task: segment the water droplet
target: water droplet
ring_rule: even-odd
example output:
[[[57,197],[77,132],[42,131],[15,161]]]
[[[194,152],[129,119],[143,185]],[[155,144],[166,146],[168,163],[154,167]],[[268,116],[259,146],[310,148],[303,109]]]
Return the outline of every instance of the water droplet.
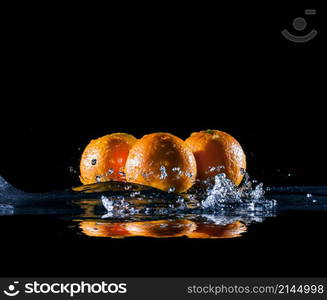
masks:
[[[109,167],[107,174],[108,175],[112,175],[114,173],[114,169],[110,168]]]
[[[175,191],[177,189],[175,187],[171,187],[168,189],[168,193],[171,193]]]
[[[159,168],[160,172],[160,179],[164,179],[168,176],[166,170],[165,166],[160,166],[160,170]]]
[[[216,169],[216,167],[209,167],[209,172],[214,172]]]
[[[182,170],[178,167],[175,167],[171,169],[173,170],[171,171],[176,172],[180,175],[182,174]]]

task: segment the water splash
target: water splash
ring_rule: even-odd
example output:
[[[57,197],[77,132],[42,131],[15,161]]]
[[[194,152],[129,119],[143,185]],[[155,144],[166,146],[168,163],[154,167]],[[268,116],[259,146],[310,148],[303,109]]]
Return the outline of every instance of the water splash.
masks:
[[[202,201],[201,206],[204,208],[213,208],[218,205],[224,204],[249,203],[253,203],[253,204],[262,202],[264,199],[264,193],[263,184],[261,183],[253,187],[253,182],[249,181],[249,176],[245,173],[245,179],[243,184],[239,187],[235,186],[233,182],[227,178],[225,174],[222,173],[215,176],[213,184],[209,182],[206,183],[207,187],[206,192],[206,198]]]
[[[101,199],[103,205],[108,212],[101,218],[124,218],[131,215],[161,216],[164,215],[168,216],[169,215],[179,213],[186,213],[188,209],[187,205],[182,197],[177,197],[177,200],[173,202],[155,202],[154,199],[149,198],[145,199],[141,197],[138,193],[137,195],[131,195],[127,198],[121,196],[113,197],[102,196]]]
[[[113,213],[115,211],[123,213],[124,211],[129,209],[130,208],[130,204],[126,201],[125,202],[125,198],[121,196],[113,197],[109,198],[105,196],[102,196],[101,199],[103,205],[109,213]]]
[[[133,214],[158,215],[163,215],[187,213],[195,213],[199,214],[208,213],[216,213],[227,216],[233,215],[235,216],[248,215],[252,217],[257,217],[272,215],[276,204],[275,200],[268,200],[264,198],[264,190],[262,182],[258,184],[254,181],[250,181],[249,177],[246,173],[243,184],[239,187],[236,186],[222,173],[206,181],[201,183],[201,186],[194,187],[189,194],[182,194],[176,197],[175,201],[169,201],[167,198],[157,204],[151,196],[146,198],[138,193],[132,193],[128,198],[120,197],[107,197],[103,196],[101,200],[108,213],[105,217],[120,216],[124,216]],[[168,193],[173,193],[175,188],[171,188]]]

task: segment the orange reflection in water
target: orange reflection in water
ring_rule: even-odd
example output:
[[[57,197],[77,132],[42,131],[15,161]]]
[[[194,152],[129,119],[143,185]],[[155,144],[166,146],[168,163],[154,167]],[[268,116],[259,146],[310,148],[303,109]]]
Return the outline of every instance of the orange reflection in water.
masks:
[[[185,236],[189,238],[207,239],[212,238],[233,238],[241,236],[242,233],[246,232],[247,228],[245,224],[239,221],[237,221],[227,225],[223,225],[200,223],[185,219],[178,219],[176,220],[161,220],[151,221],[129,222],[124,222],[86,221],[82,221],[79,223],[79,227],[85,235],[95,237],[101,237],[122,238],[135,236],[142,237],[164,238],[168,238]]]

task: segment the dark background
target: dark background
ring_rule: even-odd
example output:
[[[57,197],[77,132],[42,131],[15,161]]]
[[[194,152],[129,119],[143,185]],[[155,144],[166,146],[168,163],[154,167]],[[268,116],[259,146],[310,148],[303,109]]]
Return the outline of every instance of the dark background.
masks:
[[[1,124],[2,143],[0,159],[0,173],[20,188],[33,191],[68,188],[79,183],[77,175],[69,171],[70,165],[77,172],[81,154],[90,139],[114,132],[127,132],[139,137],[151,132],[167,131],[186,139],[191,132],[207,129],[219,129],[228,132],[240,141],[248,157],[248,170],[251,176],[267,184],[324,184],[327,165],[325,157],[325,114],[322,77],[325,71],[324,30],[320,28],[319,37],[306,44],[295,44],[285,39],[279,32],[286,28],[293,33],[292,22],[295,17],[305,17],[308,23],[305,33],[321,25],[322,13],[310,0],[310,5],[248,4],[231,3],[217,7],[195,5],[108,8],[104,11],[90,10],[88,14],[80,7],[59,12],[55,8],[31,15],[15,10],[4,29],[5,37],[2,47],[6,54],[2,56],[3,66]],[[316,16],[303,16],[306,7],[318,9]]]
[[[230,239],[191,239],[184,237],[164,239],[134,237],[122,239],[100,238],[88,237],[80,233],[75,224],[68,223],[62,218],[51,218],[47,216],[13,216],[0,218],[1,234],[1,277],[321,277],[326,278],[326,269],[327,265],[325,240],[326,226],[326,211],[324,212],[289,212],[274,218],[267,218],[265,222],[251,225],[242,237]],[[75,226],[67,231],[67,225]]]
[[[206,129],[218,129],[230,133],[241,143],[247,155],[250,176],[269,185],[326,185],[326,152],[324,75],[325,69],[325,33],[322,26],[323,12],[312,0],[309,4],[245,3],[229,2],[218,6],[183,4],[149,6],[97,7],[17,7],[3,11],[6,18],[3,28],[2,47],[2,72],[0,174],[17,187],[32,192],[67,188],[78,184],[78,167],[81,154],[90,139],[114,132],[126,132],[139,137],[151,132],[166,131],[187,139],[191,132]],[[23,244],[31,242],[21,258],[10,246],[3,250],[19,258],[19,263],[3,271],[12,274],[67,275],[185,276],[218,276],[217,272],[205,267],[199,256],[219,254],[228,258],[245,248],[249,258],[268,241],[280,248],[288,241],[291,230],[284,232],[284,226],[298,223],[305,217],[308,222],[318,222],[315,226],[323,226],[317,216],[308,214],[283,219],[279,222],[272,220],[265,225],[258,225],[259,231],[251,237],[231,241],[141,240],[137,242],[90,239],[76,241],[58,234],[57,223],[37,229],[39,222],[46,225],[49,220],[2,218],[2,222],[11,228],[4,241],[8,243],[21,239]],[[265,261],[266,255],[273,260],[266,270],[257,259],[252,270],[245,262],[228,267],[229,259],[223,263],[221,276],[296,276],[318,276],[323,271],[302,258],[303,253],[313,254],[319,247],[318,233],[310,238],[310,230],[302,224],[302,232],[308,230],[305,240],[299,231],[292,241],[292,270],[286,264],[287,259],[279,252],[274,252],[272,245],[258,256]],[[315,28],[319,33],[315,39],[305,44],[295,44],[282,37],[280,31],[286,28],[293,33],[292,22],[295,17],[303,16],[305,8],[317,8],[317,16],[304,16],[309,24],[303,34]],[[85,258],[88,254],[107,252],[111,260],[123,253],[123,259],[106,270],[97,259],[98,255]],[[152,267],[154,259],[173,249],[181,249],[176,255],[163,258],[158,268]],[[25,235],[21,228],[26,221],[30,230],[39,234]],[[182,259],[193,259],[195,265],[178,266]],[[136,249],[136,268],[131,262],[133,255],[131,248]],[[183,258],[183,251],[188,249],[195,251]],[[45,239],[49,246],[43,246],[45,230],[50,231]],[[273,232],[286,233],[270,239]],[[42,263],[49,260],[49,269]]]

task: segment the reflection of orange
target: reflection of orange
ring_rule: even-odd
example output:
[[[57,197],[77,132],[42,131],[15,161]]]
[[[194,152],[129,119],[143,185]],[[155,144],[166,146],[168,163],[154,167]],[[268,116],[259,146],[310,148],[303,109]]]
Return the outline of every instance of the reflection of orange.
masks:
[[[136,141],[136,138],[131,135],[124,133],[116,133],[107,135],[92,141],[88,144],[83,153],[80,165],[80,172],[81,174],[80,179],[83,184],[90,184],[95,182],[113,180],[124,181],[124,168],[129,151]]]
[[[137,222],[125,223],[125,227],[132,235],[152,237],[158,237],[156,238],[165,237],[177,237],[185,235],[195,230],[196,225],[193,221],[186,220],[180,219],[182,220],[160,220],[144,222]]]
[[[207,130],[193,133],[185,142],[193,151],[197,164],[197,179],[203,180],[216,175],[219,173],[225,173],[227,177],[237,185],[241,183],[243,176],[241,169],[246,169],[246,157],[240,144],[230,135],[224,132],[216,130]]]
[[[89,236],[98,237],[106,237],[121,238],[130,235],[128,231],[124,228],[124,223],[105,223],[90,221],[82,221],[79,226],[82,230],[83,233]]]
[[[197,227],[195,231],[190,232],[190,233],[186,235],[190,238],[233,238],[241,236],[241,233],[244,233],[247,229],[245,224],[239,221],[226,225],[206,224],[197,224]]]
[[[185,236],[189,238],[199,238],[203,239],[214,238],[233,238],[238,237],[247,230],[246,225],[239,221],[227,225],[207,224],[199,223],[185,219],[180,219],[176,220],[159,220],[151,221],[129,222],[112,223],[103,221],[99,222],[91,221],[84,221],[80,222],[79,226],[84,234],[93,237],[103,237],[120,238],[136,236],[162,238],[168,238]]]
[[[188,190],[194,183],[196,176],[196,162],[193,153],[183,140],[169,133],[155,133],[146,135],[136,142],[130,151],[126,164],[125,170],[126,174],[126,179],[131,182],[148,185],[167,191],[172,188],[175,192],[182,192]]]

